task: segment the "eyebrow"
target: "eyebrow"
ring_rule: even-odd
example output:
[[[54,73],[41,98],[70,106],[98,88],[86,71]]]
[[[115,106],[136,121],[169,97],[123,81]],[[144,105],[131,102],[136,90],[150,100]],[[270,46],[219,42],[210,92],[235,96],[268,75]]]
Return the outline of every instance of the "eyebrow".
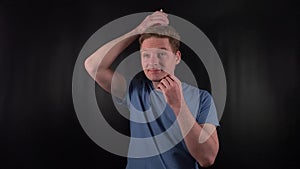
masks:
[[[167,50],[168,49],[164,47],[162,47],[160,48],[159,49]]]
[[[140,51],[147,51],[153,49],[160,49],[168,51],[168,49],[164,47],[159,47],[161,48],[150,48],[140,49]]]

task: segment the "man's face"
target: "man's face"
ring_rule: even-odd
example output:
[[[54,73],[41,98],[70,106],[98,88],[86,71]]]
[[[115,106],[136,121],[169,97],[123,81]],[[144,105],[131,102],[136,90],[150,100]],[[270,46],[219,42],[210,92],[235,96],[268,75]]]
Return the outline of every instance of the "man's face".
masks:
[[[175,55],[173,52],[170,44],[168,38],[163,38],[151,37],[146,39],[145,39],[141,45],[141,61],[144,72],[148,79],[154,82],[158,82],[167,75],[170,74],[174,75],[175,66],[179,63],[180,58],[180,54],[179,50]]]

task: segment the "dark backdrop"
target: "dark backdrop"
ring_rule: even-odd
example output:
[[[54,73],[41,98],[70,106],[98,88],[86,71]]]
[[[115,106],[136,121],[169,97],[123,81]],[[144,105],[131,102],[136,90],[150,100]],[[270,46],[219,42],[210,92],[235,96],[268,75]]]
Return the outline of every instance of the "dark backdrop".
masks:
[[[251,169],[256,168],[283,168],[294,169],[299,168],[299,125],[299,71],[300,67],[299,63],[299,3],[290,1],[247,0],[229,1],[214,0],[189,2],[183,1],[117,1],[113,0],[100,2],[72,1],[61,1],[0,1],[0,160],[0,169],[35,169],[70,168],[74,169],[111,168],[117,169],[126,166],[126,159],[109,153],[101,148],[88,137],[81,127],[73,107],[72,96],[72,75],[75,62],[81,49],[89,37],[101,27],[114,19],[133,13],[154,11],[163,8],[165,12],[173,14],[185,19],[198,26],[209,38],[218,52],[223,63],[226,75],[228,88],[228,96],[219,134],[220,138],[220,150],[213,168]],[[127,123],[124,119],[114,118],[110,115],[113,126],[123,132],[128,132]],[[99,88],[100,97],[106,95]]]

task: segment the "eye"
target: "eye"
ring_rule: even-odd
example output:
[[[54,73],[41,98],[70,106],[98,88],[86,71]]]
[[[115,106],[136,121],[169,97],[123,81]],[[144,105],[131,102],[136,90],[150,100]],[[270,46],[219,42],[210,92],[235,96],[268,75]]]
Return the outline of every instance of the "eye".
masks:
[[[142,53],[142,57],[145,58],[149,58],[150,56],[150,54],[146,53]]]
[[[160,58],[167,55],[166,54],[165,52],[158,52],[157,55],[158,58]]]

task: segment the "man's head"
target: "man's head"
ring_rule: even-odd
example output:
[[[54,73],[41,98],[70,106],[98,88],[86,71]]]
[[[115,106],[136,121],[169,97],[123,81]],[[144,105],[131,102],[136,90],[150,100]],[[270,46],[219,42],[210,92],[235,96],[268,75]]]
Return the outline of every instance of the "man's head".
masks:
[[[173,53],[175,53],[179,50],[180,44],[180,37],[178,33],[173,27],[169,26],[163,26],[159,25],[157,26],[153,26],[146,29],[144,33],[140,36],[139,41],[140,45],[142,44],[144,40],[149,38],[151,37],[162,38],[166,38],[168,39],[173,51]]]
[[[169,26],[154,26],[148,28],[139,38],[141,54],[141,59],[142,65],[144,72],[148,79],[154,82],[158,82],[164,77],[169,74],[174,74],[175,67],[179,63],[181,58],[181,54],[179,50],[180,42],[180,37],[173,27]]]

